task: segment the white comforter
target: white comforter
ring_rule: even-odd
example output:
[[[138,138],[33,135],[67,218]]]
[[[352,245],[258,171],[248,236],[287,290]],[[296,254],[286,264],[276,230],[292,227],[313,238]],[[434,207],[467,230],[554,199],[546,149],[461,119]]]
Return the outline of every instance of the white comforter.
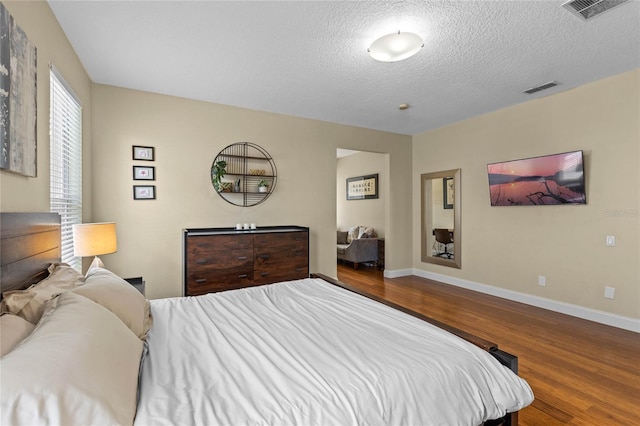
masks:
[[[149,350],[141,371],[141,392],[135,425],[381,425],[475,425],[525,407],[533,401],[533,394],[527,383],[479,348],[416,318],[316,279],[295,281],[202,296],[151,301],[153,325],[148,337]]]

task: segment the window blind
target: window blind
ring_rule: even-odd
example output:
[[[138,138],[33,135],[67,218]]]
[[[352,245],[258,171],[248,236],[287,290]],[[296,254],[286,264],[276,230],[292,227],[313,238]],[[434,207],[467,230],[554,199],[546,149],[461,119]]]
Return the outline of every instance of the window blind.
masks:
[[[61,260],[80,271],[82,258],[74,257],[72,225],[82,223],[82,107],[80,101],[53,66],[50,72],[50,211],[59,213],[61,217]]]

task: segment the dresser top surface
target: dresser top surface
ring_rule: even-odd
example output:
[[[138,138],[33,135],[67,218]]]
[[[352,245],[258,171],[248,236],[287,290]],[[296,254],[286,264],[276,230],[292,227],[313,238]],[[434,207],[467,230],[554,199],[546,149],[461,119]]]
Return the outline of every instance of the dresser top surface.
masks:
[[[309,232],[309,228],[300,226],[264,226],[253,229],[241,229],[239,230],[235,228],[184,228],[183,233],[190,236],[205,235],[234,235],[255,234],[274,233],[297,232]]]

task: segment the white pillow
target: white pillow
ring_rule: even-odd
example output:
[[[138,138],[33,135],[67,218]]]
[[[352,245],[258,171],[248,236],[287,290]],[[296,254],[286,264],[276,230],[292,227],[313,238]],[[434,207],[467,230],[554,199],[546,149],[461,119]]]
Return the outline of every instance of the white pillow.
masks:
[[[35,326],[21,317],[11,314],[5,314],[0,317],[0,356],[3,356],[12,350],[16,345],[22,341],[34,330]]]
[[[3,297],[1,311],[11,313],[22,317],[34,325],[37,324],[44,310],[45,303],[55,295],[81,284],[84,278],[78,271],[66,264],[62,263],[52,264],[48,268],[50,275],[45,279],[33,285],[27,289],[7,292],[3,293]]]
[[[71,292],[66,292],[48,302],[42,319],[34,331],[20,344],[2,358],[0,424],[19,424],[26,425],[49,424],[88,425],[132,424],[135,416],[138,373],[143,343],[112,313],[92,301]]]
[[[123,279],[110,271],[98,266],[92,266],[87,274],[83,285],[76,287],[72,291],[87,297],[111,311],[140,338],[144,339],[150,327],[150,319],[149,302],[138,290]]]

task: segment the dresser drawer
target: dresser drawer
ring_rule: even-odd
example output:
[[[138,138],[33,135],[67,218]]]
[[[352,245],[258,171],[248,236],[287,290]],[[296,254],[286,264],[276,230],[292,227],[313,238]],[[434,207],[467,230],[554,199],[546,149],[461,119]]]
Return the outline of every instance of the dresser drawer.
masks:
[[[255,235],[254,240],[254,248],[256,251],[267,250],[278,250],[287,249],[293,246],[300,248],[306,248],[308,251],[308,232],[295,232],[291,233],[278,233]]]
[[[233,249],[231,250],[222,250],[211,252],[188,252],[187,255],[189,270],[219,270],[226,267],[245,265],[250,270],[253,266],[253,258],[254,254],[252,250],[244,249]]]
[[[253,236],[246,234],[244,235],[214,235],[192,236],[188,238],[186,249],[188,253],[202,253],[223,252],[227,252],[231,250],[253,250]]]
[[[204,294],[212,292],[216,292],[247,287],[253,285],[253,270],[247,271],[248,270],[230,268],[224,271],[213,271],[189,272],[187,288],[187,296],[192,296]]]
[[[261,265],[256,267],[254,273],[254,282],[256,285],[273,283],[281,281],[286,281],[298,279],[309,278],[309,273],[308,264],[303,262],[297,263],[291,262],[287,264],[282,263],[275,265]]]

